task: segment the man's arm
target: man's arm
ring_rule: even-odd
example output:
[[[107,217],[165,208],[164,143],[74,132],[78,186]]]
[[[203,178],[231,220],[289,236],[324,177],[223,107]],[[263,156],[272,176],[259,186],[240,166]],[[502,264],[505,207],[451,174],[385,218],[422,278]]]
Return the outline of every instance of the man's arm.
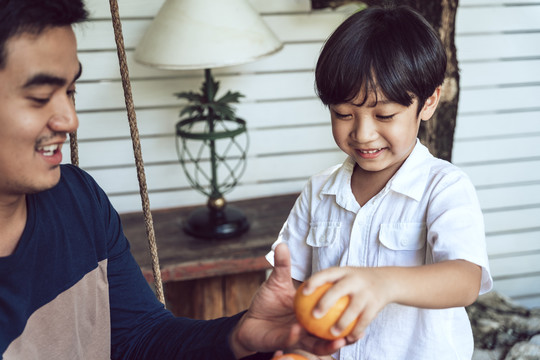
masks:
[[[300,348],[319,354],[331,354],[346,343],[343,339],[331,342],[315,338],[304,331],[296,321],[293,308],[293,301],[295,290],[290,277],[290,261],[287,246],[281,243],[276,250],[276,266],[269,278],[257,292],[248,311],[230,318],[223,318],[207,321],[173,317],[157,300],[145,280],[129,251],[118,258],[112,257],[109,265],[111,294],[112,348],[113,358],[136,358],[205,359],[236,359],[259,352],[268,353],[281,349]]]

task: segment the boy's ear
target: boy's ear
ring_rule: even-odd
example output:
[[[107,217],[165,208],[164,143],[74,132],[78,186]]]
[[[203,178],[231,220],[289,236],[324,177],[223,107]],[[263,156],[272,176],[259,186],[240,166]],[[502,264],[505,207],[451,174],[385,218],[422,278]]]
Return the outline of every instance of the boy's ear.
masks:
[[[439,100],[440,100],[441,86],[440,86],[435,89],[435,90],[433,94],[426,100],[422,109],[420,113],[420,116],[421,120],[426,121],[430,119],[434,113],[437,107]]]

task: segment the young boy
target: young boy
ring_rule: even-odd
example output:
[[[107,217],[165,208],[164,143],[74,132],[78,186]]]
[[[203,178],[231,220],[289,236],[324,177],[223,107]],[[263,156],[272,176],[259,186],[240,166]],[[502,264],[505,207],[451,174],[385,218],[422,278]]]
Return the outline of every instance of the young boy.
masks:
[[[369,8],[350,16],[328,39],[320,55],[316,69],[316,85],[319,97],[330,110],[333,136],[338,146],[348,157],[342,165],[335,166],[311,178],[297,200],[274,245],[284,242],[291,248],[292,277],[299,282],[306,281],[306,294],[326,282],[334,283],[313,312],[319,318],[342,296],[349,295],[352,301],[332,330],[337,334],[355,319],[359,321],[346,341],[360,340],[334,354],[340,359],[470,359],[474,350],[470,324],[464,308],[492,286],[485,246],[483,219],[473,185],[463,172],[448,162],[433,157],[417,139],[420,122],[429,120],[438,104],[446,67],[445,51],[436,33],[421,16],[408,7]]]

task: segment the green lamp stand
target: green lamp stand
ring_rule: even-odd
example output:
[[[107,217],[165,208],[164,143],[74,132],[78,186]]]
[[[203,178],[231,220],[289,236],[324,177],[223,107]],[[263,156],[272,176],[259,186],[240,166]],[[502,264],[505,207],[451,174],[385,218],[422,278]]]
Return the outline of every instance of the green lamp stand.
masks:
[[[199,208],[192,212],[184,224],[184,230],[189,234],[197,237],[217,239],[236,237],[248,230],[249,224],[244,214],[239,210],[227,204],[223,195],[236,185],[246,166],[246,155],[249,141],[244,120],[236,117],[229,103],[237,103],[242,94],[229,92],[216,100],[216,94],[219,88],[219,83],[214,81],[210,69],[205,69],[205,81],[202,86],[200,93],[186,92],[175,94],[180,98],[186,99],[190,104],[183,109],[180,116],[188,114],[187,118],[181,120],[176,124],[177,146],[178,157],[186,175],[192,187],[202,193],[208,196],[207,206]]]

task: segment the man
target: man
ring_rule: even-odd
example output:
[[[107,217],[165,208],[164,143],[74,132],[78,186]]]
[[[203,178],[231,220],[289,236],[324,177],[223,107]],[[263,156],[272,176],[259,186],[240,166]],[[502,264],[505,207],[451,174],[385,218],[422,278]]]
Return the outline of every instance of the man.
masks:
[[[290,262],[285,245],[276,251],[275,270],[256,295],[249,310],[229,318],[204,321],[173,317],[155,298],[129,251],[129,245],[123,233],[118,215],[102,190],[87,173],[71,165],[60,165],[62,158],[61,150],[68,133],[76,130],[78,122],[72,99],[82,68],[76,54],[76,39],[71,26],[86,19],[87,14],[81,0],[0,0],[0,353],[4,359],[107,359],[111,358],[186,359],[236,359],[259,352],[271,352],[280,349],[301,347],[318,354],[329,354],[345,344],[344,340],[329,342],[316,339],[303,332],[295,321],[292,306],[294,291],[290,276]]]

